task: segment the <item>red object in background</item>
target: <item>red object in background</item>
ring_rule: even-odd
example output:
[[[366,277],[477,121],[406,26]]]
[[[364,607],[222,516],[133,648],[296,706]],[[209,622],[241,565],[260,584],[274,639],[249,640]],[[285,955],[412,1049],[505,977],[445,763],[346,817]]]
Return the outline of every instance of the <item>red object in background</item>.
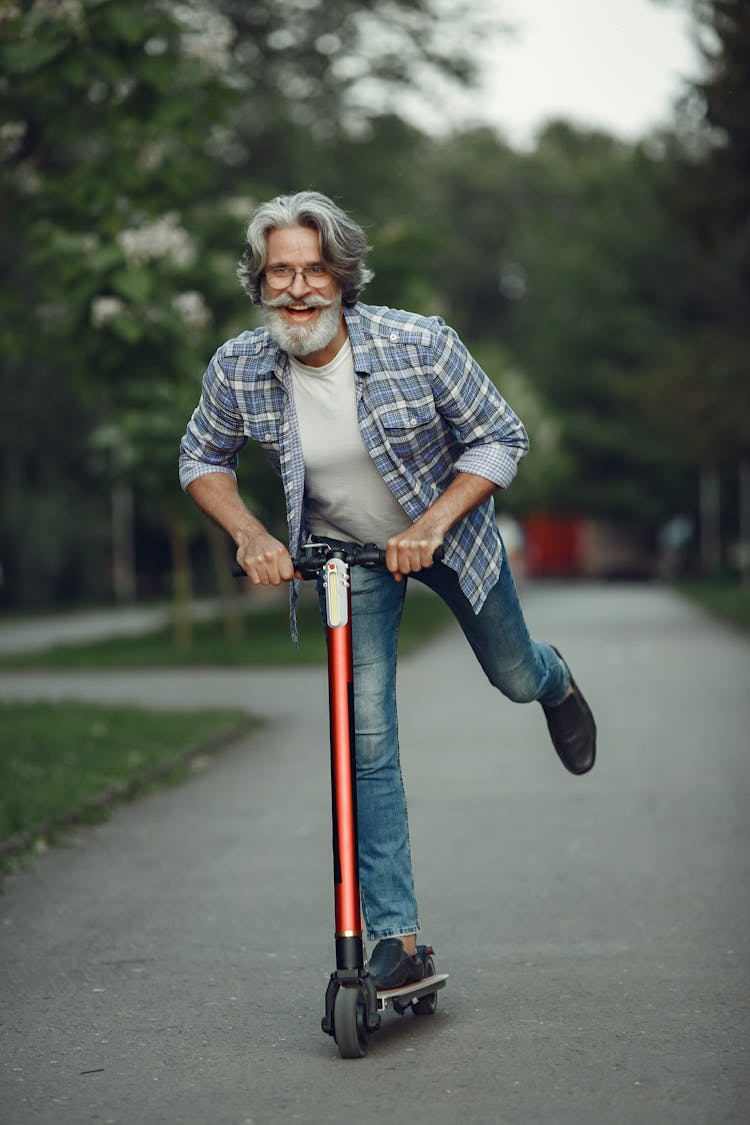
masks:
[[[522,521],[525,537],[525,549],[527,573],[529,577],[574,577],[580,575],[583,569],[583,520],[573,517],[554,517],[540,514],[526,517]]]

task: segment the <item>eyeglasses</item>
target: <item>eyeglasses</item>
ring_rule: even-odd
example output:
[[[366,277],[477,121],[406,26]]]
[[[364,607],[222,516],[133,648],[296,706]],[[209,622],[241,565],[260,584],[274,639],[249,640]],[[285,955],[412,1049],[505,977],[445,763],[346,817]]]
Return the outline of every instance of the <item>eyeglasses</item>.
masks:
[[[264,271],[264,275],[270,287],[279,290],[285,289],[292,285],[297,275],[301,275],[306,283],[313,288],[324,287],[331,279],[331,273],[324,265],[316,264],[303,267],[293,267],[289,265],[280,265],[272,266]]]

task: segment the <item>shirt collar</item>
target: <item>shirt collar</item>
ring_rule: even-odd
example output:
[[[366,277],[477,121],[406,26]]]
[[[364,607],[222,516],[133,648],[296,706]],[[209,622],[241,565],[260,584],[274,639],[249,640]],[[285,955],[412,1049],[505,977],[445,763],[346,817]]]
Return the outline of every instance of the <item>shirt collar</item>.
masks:
[[[363,329],[363,320],[357,304],[352,306],[343,306],[344,319],[352,349],[355,373],[362,375],[370,375],[372,370],[372,354],[368,338]]]

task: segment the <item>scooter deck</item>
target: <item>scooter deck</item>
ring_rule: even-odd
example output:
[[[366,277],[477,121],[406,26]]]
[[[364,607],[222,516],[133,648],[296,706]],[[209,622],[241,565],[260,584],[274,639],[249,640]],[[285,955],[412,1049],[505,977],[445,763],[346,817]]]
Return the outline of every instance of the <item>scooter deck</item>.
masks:
[[[416,982],[396,988],[377,992],[378,1012],[385,1011],[395,1000],[405,1007],[427,995],[435,992],[444,987],[449,974],[436,974]]]

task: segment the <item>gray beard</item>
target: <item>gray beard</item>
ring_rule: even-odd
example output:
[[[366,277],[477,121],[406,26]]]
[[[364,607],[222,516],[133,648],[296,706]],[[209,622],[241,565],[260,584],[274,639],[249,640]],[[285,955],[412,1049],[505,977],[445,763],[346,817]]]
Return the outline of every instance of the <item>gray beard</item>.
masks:
[[[320,307],[319,319],[313,324],[296,326],[290,325],[282,319],[282,314],[276,309],[264,303],[263,314],[267,330],[272,339],[286,352],[296,358],[300,358],[323,349],[329,345],[336,336],[340,321],[341,297],[337,296],[327,307]]]

